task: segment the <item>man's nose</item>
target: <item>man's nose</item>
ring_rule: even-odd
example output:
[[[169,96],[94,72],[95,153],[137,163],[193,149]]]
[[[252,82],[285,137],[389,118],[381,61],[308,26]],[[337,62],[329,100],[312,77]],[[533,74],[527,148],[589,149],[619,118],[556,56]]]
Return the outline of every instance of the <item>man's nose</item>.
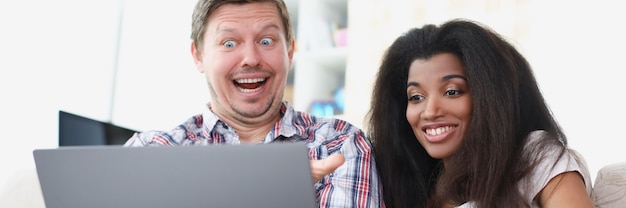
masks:
[[[261,59],[260,53],[258,48],[257,48],[255,44],[246,44],[243,49],[242,52],[242,56],[243,58],[241,63],[242,67],[242,68],[255,67],[260,67]]]

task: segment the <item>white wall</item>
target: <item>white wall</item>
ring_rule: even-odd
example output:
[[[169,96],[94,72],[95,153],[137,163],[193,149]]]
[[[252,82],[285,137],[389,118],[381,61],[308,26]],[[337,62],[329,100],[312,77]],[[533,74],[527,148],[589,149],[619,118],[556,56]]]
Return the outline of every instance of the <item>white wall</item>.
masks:
[[[41,1],[0,1],[0,65],[0,93],[2,100],[0,110],[0,128],[3,133],[0,149],[0,190],[10,177],[17,177],[21,170],[34,168],[32,157],[32,149],[56,147],[58,143],[58,110],[63,109],[99,119],[106,119],[109,104],[112,78],[111,72],[113,65],[119,3],[118,1],[87,1],[75,0]]]
[[[168,130],[200,111],[204,103],[208,102],[208,91],[202,75],[196,71],[190,53],[190,42],[191,14],[195,0],[158,1],[144,0],[112,0],[8,1],[0,0],[0,94],[2,98],[0,110],[0,129],[3,133],[0,157],[0,208],[10,202],[1,200],[11,196],[14,201],[25,200],[14,190],[21,180],[35,177],[32,150],[39,148],[53,148],[58,146],[58,111],[62,110],[141,131],[151,129]],[[118,39],[121,44],[118,49]]]
[[[626,42],[626,32],[622,29],[626,15],[620,2],[607,0],[593,1],[544,1],[538,0],[532,3],[532,15],[531,36],[525,47],[527,57],[536,70],[536,75],[548,102],[569,138],[570,145],[581,153],[586,159],[593,177],[601,167],[613,163],[626,161],[626,153],[624,144],[625,137],[623,131],[626,115],[626,100],[622,94],[625,84],[623,75],[626,68],[624,61]]]
[[[147,130],[151,129],[164,130],[172,129],[194,115],[200,113],[202,109],[209,100],[209,91],[203,75],[196,70],[191,54],[190,44],[191,24],[191,16],[196,0],[172,0],[168,1],[140,0],[125,0],[124,7],[124,16],[121,30],[117,80],[111,120],[115,124],[138,130]]]

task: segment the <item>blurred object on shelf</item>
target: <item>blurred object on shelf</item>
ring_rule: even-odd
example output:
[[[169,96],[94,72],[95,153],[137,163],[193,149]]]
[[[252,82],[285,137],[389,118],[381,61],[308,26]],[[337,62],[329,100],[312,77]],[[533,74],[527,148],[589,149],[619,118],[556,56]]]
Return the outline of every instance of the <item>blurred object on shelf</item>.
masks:
[[[337,113],[340,114],[344,112],[345,100],[344,89],[343,85],[336,90],[335,91],[333,96],[336,109]]]
[[[333,34],[334,43],[335,47],[343,47],[347,46],[348,38],[348,29],[346,28],[339,28],[335,30]]]
[[[311,104],[311,108],[310,110],[311,114],[316,116],[323,117],[331,117],[335,115],[335,106],[334,102],[326,101],[315,101]]]

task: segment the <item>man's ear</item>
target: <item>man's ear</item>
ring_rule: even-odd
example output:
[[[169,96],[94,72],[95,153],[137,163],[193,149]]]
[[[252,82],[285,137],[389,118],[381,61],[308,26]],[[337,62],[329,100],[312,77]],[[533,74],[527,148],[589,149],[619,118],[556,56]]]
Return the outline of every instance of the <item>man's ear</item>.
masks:
[[[296,46],[296,42],[293,38],[291,41],[290,48],[288,50],[289,65],[289,69],[292,69],[293,67],[293,56],[297,47]]]
[[[195,64],[197,69],[200,73],[204,73],[204,70],[202,66],[203,62],[202,58],[202,54],[201,51],[196,48],[196,46],[195,42],[192,41],[191,44],[191,53]]]

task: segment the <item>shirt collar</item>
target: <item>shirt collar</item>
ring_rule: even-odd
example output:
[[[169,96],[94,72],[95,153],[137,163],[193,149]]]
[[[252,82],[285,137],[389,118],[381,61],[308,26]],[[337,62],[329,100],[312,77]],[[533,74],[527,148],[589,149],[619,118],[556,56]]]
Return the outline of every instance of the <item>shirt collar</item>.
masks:
[[[290,103],[287,101],[283,101],[280,109],[281,119],[275,124],[273,129],[268,133],[273,136],[272,141],[280,136],[289,138],[297,134],[297,127],[296,118],[297,113]],[[211,106],[209,102],[203,113],[203,128],[208,132],[212,132],[217,124],[224,125],[228,125],[220,119],[216,114],[211,111]],[[277,136],[276,134],[277,130],[279,132]]]

